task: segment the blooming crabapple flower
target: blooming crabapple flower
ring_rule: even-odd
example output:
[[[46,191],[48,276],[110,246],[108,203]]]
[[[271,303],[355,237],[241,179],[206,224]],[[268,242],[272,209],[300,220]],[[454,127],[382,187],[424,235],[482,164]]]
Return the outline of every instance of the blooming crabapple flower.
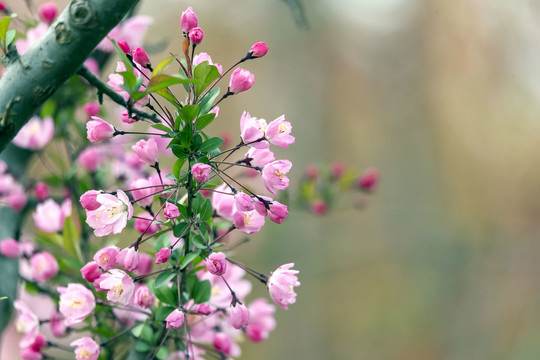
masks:
[[[167,202],[167,203],[163,211],[165,218],[170,219],[174,219],[180,216],[180,214],[179,210],[177,206],[171,203]]]
[[[14,144],[21,148],[36,150],[41,149],[50,142],[54,134],[54,123],[52,117],[46,117],[43,121],[38,117],[34,116],[22,127],[12,141]]]
[[[95,172],[102,161],[101,154],[98,148],[93,146],[89,146],[80,153],[78,157],[78,161],[83,168],[91,172]]]
[[[154,199],[156,189],[151,186],[155,185],[148,179],[140,178],[131,182],[130,189],[137,189],[132,191],[131,192],[135,202],[144,207],[152,204]]]
[[[87,217],[86,221],[88,225],[94,229],[94,234],[97,236],[104,236],[111,233],[118,234],[124,229],[127,224],[127,220],[131,219],[133,212],[133,208],[129,199],[125,193],[121,190],[117,190],[117,197],[110,194],[103,193],[97,195],[96,199],[101,205],[98,209],[91,211],[87,211]]]
[[[74,351],[76,360],[97,360],[100,352],[100,348],[98,344],[93,340],[89,337],[85,336],[72,342],[69,346],[78,346]]]
[[[192,7],[188,7],[184,12],[182,12],[180,23],[182,29],[184,33],[188,34],[192,29],[197,27],[198,25],[198,19]]]
[[[189,32],[189,38],[190,42],[196,45],[200,44],[202,42],[204,34],[203,30],[198,27],[194,28]]]
[[[117,44],[123,52],[127,55],[131,54],[131,50],[128,43],[125,41],[117,41]]]
[[[57,290],[60,294],[59,305],[59,311],[65,317],[65,326],[71,326],[81,322],[95,309],[95,299],[92,291],[80,284],[71,283],[66,287],[58,287]]]
[[[315,214],[322,215],[326,213],[328,209],[327,204],[324,200],[320,199],[317,199],[313,201],[311,205],[311,211]]]
[[[295,138],[290,135],[292,128],[291,123],[285,120],[285,116],[283,115],[269,123],[266,129],[266,138],[274,145],[289,148],[287,147],[295,142]]]
[[[102,271],[100,269],[98,264],[94,261],[90,261],[80,269],[83,278],[87,281],[89,282],[93,282],[102,275]]]
[[[135,221],[134,226],[135,229],[142,234],[146,234],[150,235],[155,233],[159,231],[160,227],[154,220],[153,222],[153,217],[150,213],[146,213],[144,214],[139,214]]]
[[[280,266],[277,270],[272,273],[267,282],[267,285],[270,295],[276,304],[285,309],[288,309],[288,305],[296,302],[296,294],[293,289],[301,284],[299,283],[296,275],[299,271],[290,269],[294,266],[294,262]]]
[[[96,263],[105,271],[107,271],[115,267],[117,263],[117,257],[120,251],[118,247],[114,245],[110,245],[97,251],[93,258]]]
[[[264,138],[267,125],[265,119],[259,119],[250,116],[250,114],[244,111],[241,117],[240,122],[241,137],[244,143],[249,145],[255,148],[268,148],[268,142],[264,141],[257,141]]]
[[[135,274],[140,275],[145,275],[149,273],[150,273],[151,269],[152,269],[153,257],[148,254],[142,252],[139,256],[139,263],[138,268],[134,270]]]
[[[39,201],[43,201],[48,198],[49,194],[49,190],[46,184],[45,183],[40,181],[36,185],[34,191],[36,198]]]
[[[38,334],[33,340],[33,342],[26,346],[21,348],[21,352],[20,353],[23,360],[27,360],[42,359],[43,357],[41,353],[41,348],[47,345],[47,341],[42,334]]]
[[[99,285],[101,288],[109,290],[107,294],[107,300],[124,304],[124,305],[128,303],[132,296],[135,288],[134,283],[130,276],[121,270],[116,269],[112,269],[108,271],[110,275],[99,283]]]
[[[30,260],[32,279],[37,282],[44,282],[55,276],[58,272],[59,268],[58,264],[56,260],[50,253],[46,252],[42,252],[33,255]]]
[[[195,67],[201,63],[205,61],[208,61],[209,65],[213,65],[217,68],[220,75],[221,75],[223,70],[221,65],[217,63],[213,63],[212,59],[208,53],[203,52],[194,56],[193,62],[193,66]],[[216,117],[218,116],[216,112]]]
[[[0,242],[0,252],[3,256],[11,258],[15,258],[20,256],[21,254],[21,250],[18,242],[12,238],[8,238],[1,241]]]
[[[236,329],[240,329],[249,325],[250,321],[250,313],[247,307],[242,304],[236,304],[229,309],[229,317],[231,325]]]
[[[158,264],[167,262],[170,257],[171,253],[171,249],[169,248],[162,248],[155,254],[156,259],[155,263]]]
[[[379,172],[374,168],[369,168],[364,171],[364,172],[357,180],[356,182],[359,187],[364,189],[368,191],[372,191],[376,186],[379,180]]]
[[[258,149],[258,148],[251,147],[249,151],[245,154],[245,159],[249,159],[248,163],[253,166],[258,167],[263,167],[269,163],[275,160],[273,152],[267,148]]]
[[[263,168],[262,173],[263,182],[267,190],[275,195],[277,190],[285,190],[289,185],[289,179],[285,176],[290,170],[292,166],[291,162],[287,160],[278,160],[268,164]]]
[[[232,342],[229,338],[228,336],[223,333],[218,333],[214,336],[213,343],[213,344],[216,350],[225,354],[228,355],[231,353],[232,346]]]
[[[51,330],[51,333],[56,337],[61,337],[65,335],[66,331],[66,326],[62,315],[55,311],[53,311],[53,312],[50,316],[49,326]]]
[[[56,17],[58,13],[58,9],[57,5],[53,2],[47,2],[43,4],[42,4],[39,9],[39,15],[41,19],[45,22],[49,24],[53,22]]]
[[[192,166],[191,171],[192,175],[196,178],[196,180],[202,183],[203,183],[209,180],[211,166],[203,163],[197,163]]]
[[[256,210],[251,210],[253,211],[248,211],[244,212],[238,211],[234,214],[233,218],[235,226],[237,227],[239,231],[248,234],[256,233],[264,226],[265,222],[265,217],[259,214]]]
[[[113,126],[99,117],[93,116],[91,121],[88,121],[86,125],[87,129],[87,137],[90,142],[96,142],[114,137],[115,130]]]
[[[212,252],[206,261],[206,265],[207,269],[210,273],[214,275],[219,276],[223,275],[226,271],[227,267],[227,262],[225,253],[221,252]]]
[[[268,47],[265,42],[258,42],[254,44],[253,44],[250,50],[250,53],[252,57],[259,58],[265,56],[268,51]]]
[[[227,220],[232,221],[234,213],[236,213],[236,209],[235,200],[231,190],[225,183],[215,188],[216,191],[212,193],[212,207],[216,210],[217,214]]]
[[[154,165],[158,160],[158,149],[156,141],[152,137],[147,141],[143,140],[139,140],[136,144],[132,146],[133,151],[137,154],[141,162],[145,163],[149,165]]]
[[[37,351],[32,348],[33,347],[27,347],[29,348],[24,348],[20,350],[20,355],[22,359],[23,360],[39,360],[43,359],[43,356],[39,350]]]
[[[84,112],[90,117],[98,115],[100,110],[100,104],[96,102],[88,102],[90,103],[86,103],[83,107]]]
[[[146,285],[143,284],[139,286],[135,292],[133,299],[132,298],[133,302],[134,303],[143,308],[149,308],[153,305],[154,301],[154,296]]]
[[[146,52],[143,48],[139,47],[137,47],[133,50],[132,54],[133,56],[133,60],[139,64],[143,67],[147,67],[150,65],[150,61]]]
[[[178,329],[183,326],[184,320],[184,313],[177,309],[174,310],[174,311],[169,314],[165,320],[166,320],[166,328]]]
[[[153,17],[141,15],[136,15],[119,24],[110,31],[108,35],[111,39],[118,41],[125,41],[133,47],[142,46],[144,35],[149,25],[153,24]],[[105,52],[109,53],[114,51],[114,47],[111,41],[107,37],[98,44],[97,48]]]
[[[273,315],[275,313],[276,307],[273,305],[267,303],[266,299],[260,298],[253,301],[248,307],[250,314],[250,322],[246,329],[246,334],[248,338],[254,342],[260,342],[268,337],[270,332],[274,330],[276,325],[276,321]]]
[[[234,197],[237,210],[242,211],[249,211],[254,209],[254,201],[252,197],[240,191],[239,190]]]
[[[211,314],[212,310],[212,308],[206,303],[200,303],[202,304],[198,304],[196,308],[196,312],[201,315],[207,315]]]
[[[136,269],[139,263],[139,254],[137,250],[133,247],[129,247],[120,251],[117,257],[117,262],[124,268],[129,271]]]
[[[237,68],[232,74],[230,79],[229,90],[231,93],[235,94],[249,90],[253,86],[254,82],[254,75],[247,70],[241,68]]]
[[[87,210],[91,210],[90,211],[98,209],[101,205],[97,200],[96,201],[97,196],[102,192],[94,190],[90,190],[86,192],[80,197],[80,202],[82,207]]]
[[[107,292],[107,289],[104,289],[100,287],[100,283],[111,275],[107,274],[109,273],[104,273],[95,280],[94,279],[93,285],[96,291],[99,292]]]
[[[18,313],[16,320],[15,325],[17,332],[25,334],[23,338],[20,343],[20,347],[26,347],[32,344],[39,332],[39,320],[37,316],[30,309],[25,303],[20,300],[17,300],[14,302],[14,306]]]

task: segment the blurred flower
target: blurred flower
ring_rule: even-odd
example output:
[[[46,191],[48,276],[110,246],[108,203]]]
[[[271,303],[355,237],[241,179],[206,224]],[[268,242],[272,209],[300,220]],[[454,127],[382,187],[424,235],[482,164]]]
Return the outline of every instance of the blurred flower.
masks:
[[[296,294],[293,289],[301,284],[299,283],[296,275],[299,271],[290,269],[294,266],[294,263],[290,263],[281,266],[271,274],[267,282],[267,286],[271,297],[277,305],[287,310],[289,304],[293,304],[296,300]]]
[[[70,326],[81,322],[95,309],[95,299],[92,292],[81,284],[70,283],[67,287],[58,287],[57,290],[60,294],[59,307],[60,312],[64,317],[66,326]]]
[[[54,123],[52,117],[47,117],[42,120],[38,117],[34,116],[25,124],[13,139],[13,143],[19,147],[34,150],[41,149],[50,142],[54,134]]]

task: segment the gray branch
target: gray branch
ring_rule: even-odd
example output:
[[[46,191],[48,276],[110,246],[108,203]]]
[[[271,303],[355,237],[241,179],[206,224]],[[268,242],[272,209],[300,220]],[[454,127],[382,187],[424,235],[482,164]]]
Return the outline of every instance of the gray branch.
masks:
[[[0,80],[0,153],[34,113],[38,107],[54,93],[62,84],[79,70],[81,66],[98,44],[108,33],[111,29],[121,21],[125,14],[137,4],[140,0],[73,0],[50,27],[44,36],[21,57],[12,56],[13,49],[2,59],[7,70]]]

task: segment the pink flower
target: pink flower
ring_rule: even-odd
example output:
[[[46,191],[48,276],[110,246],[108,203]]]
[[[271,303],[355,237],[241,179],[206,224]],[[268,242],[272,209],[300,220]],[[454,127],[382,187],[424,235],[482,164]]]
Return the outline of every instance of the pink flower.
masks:
[[[198,27],[195,27],[197,28],[193,28],[189,33],[189,36],[190,42],[196,45],[200,44],[202,42],[204,34],[203,30]]]
[[[290,134],[292,127],[290,122],[285,121],[285,117],[286,116],[282,115],[268,124],[268,126],[266,129],[266,138],[274,145],[289,148],[287,147],[295,142],[295,138],[292,136]]]
[[[152,137],[147,141],[143,140],[139,140],[136,144],[132,146],[133,151],[137,154],[141,162],[145,163],[149,165],[154,165],[158,160],[158,149],[156,141]]]
[[[131,182],[130,189],[138,189],[131,192],[135,202],[144,207],[152,204],[155,195],[152,194],[156,192],[156,188],[152,187],[153,183],[150,180],[142,178],[137,179]]]
[[[177,309],[174,310],[174,311],[169,314],[165,320],[166,320],[166,328],[178,329],[183,326],[184,320],[184,313]]]
[[[221,252],[212,252],[206,261],[206,265],[207,269],[210,273],[214,275],[219,276],[223,275],[226,271],[227,267],[227,262],[225,253]]]
[[[263,167],[269,163],[275,160],[274,153],[267,148],[260,149],[252,147],[245,155],[245,159],[248,159],[248,164],[257,167]]]
[[[357,185],[361,188],[370,191],[374,190],[379,181],[379,172],[374,168],[369,168],[364,171],[364,172],[357,180]]]
[[[269,205],[270,209],[268,211],[268,215],[271,221],[276,222],[274,223],[280,224],[285,220],[288,215],[288,210],[287,206],[282,204],[277,201],[273,200],[271,205]]]
[[[192,166],[191,171],[192,175],[196,178],[196,180],[202,183],[203,183],[209,180],[209,175],[211,167],[212,166],[202,163],[197,163]]]
[[[132,124],[136,122],[138,120],[129,117],[129,115],[127,111],[125,111],[121,113],[121,121],[124,123],[128,124]]]
[[[120,251],[117,256],[117,260],[118,264],[127,270],[132,271],[138,267],[139,261],[139,254],[137,250],[133,247],[129,247]]]
[[[139,306],[143,308],[149,308],[153,305],[154,301],[154,296],[146,285],[142,284],[136,290],[133,298],[133,302]]]
[[[97,199],[97,194],[98,196],[101,192],[94,190],[90,190],[86,192],[80,197],[80,202],[82,207],[87,210],[94,210],[98,209],[101,205],[96,199]]]
[[[148,254],[144,253],[141,253],[139,257],[139,263],[138,267],[133,271],[138,275],[145,275],[149,273],[151,271],[153,263],[153,257]]]
[[[152,16],[136,15],[121,23],[111,30],[108,35],[112,39],[118,41],[125,41],[133,47],[142,46],[144,35],[149,25],[153,23]],[[105,52],[113,52],[114,48],[110,40],[106,38],[98,44],[97,48]]]
[[[131,50],[127,41],[117,41],[117,44],[120,48],[126,55],[131,54]]]
[[[43,359],[43,356],[40,351],[35,351],[34,349],[30,348],[25,348],[20,350],[20,355],[22,359],[23,360],[39,360]]]
[[[100,348],[98,344],[93,340],[89,337],[84,336],[72,342],[69,346],[78,346],[74,351],[76,360],[97,360],[100,352]]]
[[[80,284],[71,283],[66,287],[58,287],[57,289],[60,294],[59,307],[60,313],[64,316],[66,325],[69,326],[82,322],[95,308],[95,299],[92,291]]]
[[[228,355],[231,353],[232,343],[230,339],[223,333],[218,333],[214,336],[213,343],[213,344],[216,350],[225,354]]]
[[[170,219],[174,219],[180,216],[180,214],[179,210],[177,206],[171,203],[167,202],[167,203],[163,211],[165,218]]]
[[[39,201],[43,201],[48,198],[49,194],[49,190],[47,185],[43,182],[41,181],[36,184],[34,191],[36,198]]]
[[[240,122],[241,137],[244,143],[256,148],[267,148],[269,144],[265,141],[257,141],[264,138],[267,125],[265,119],[258,119],[254,117],[251,117],[249,113],[243,112],[241,117]]]
[[[254,209],[254,201],[252,197],[240,191],[234,196],[235,200],[236,208],[240,211],[249,211]]]
[[[184,33],[188,34],[192,29],[197,27],[198,25],[198,20],[196,15],[192,7],[188,7],[184,12],[182,12],[180,23],[182,29]]]
[[[110,275],[99,283],[99,286],[103,289],[109,290],[107,294],[107,300],[124,304],[124,305],[128,303],[132,296],[135,288],[134,283],[130,276],[121,270],[115,269],[111,269],[109,272]]]
[[[132,54],[133,56],[133,60],[139,64],[144,68],[144,67],[148,67],[150,65],[150,61],[146,52],[143,48],[139,47],[137,47],[133,50]]]
[[[99,267],[98,263],[94,261],[90,261],[80,269],[83,278],[87,281],[92,283],[103,274]]]
[[[153,216],[149,213],[145,213],[143,214],[139,214],[135,221],[134,226],[136,230],[142,234],[149,234],[147,235],[153,234],[159,231],[160,227],[153,219]]]
[[[214,65],[218,70],[219,74],[222,74],[222,67],[221,65],[217,63],[213,63],[211,56],[207,53],[205,51],[194,56],[193,63],[194,67],[198,65],[203,62],[207,61],[210,65]],[[217,113],[220,109],[218,107],[216,114],[216,119],[218,115]],[[212,112],[212,111],[213,110],[209,111]]]
[[[250,321],[250,313],[247,307],[241,304],[236,304],[229,309],[229,317],[231,325],[236,329],[240,329],[249,325]]]
[[[52,23],[56,17],[58,13],[58,9],[57,5],[53,2],[46,2],[41,5],[39,9],[39,15],[42,20],[47,23]]]
[[[13,143],[19,147],[27,149],[36,150],[41,149],[50,142],[54,134],[54,123],[52,118],[48,117],[41,121],[39,117],[34,116],[25,124],[13,139]]]
[[[347,169],[346,164],[342,162],[337,161],[332,164],[331,171],[333,177],[336,178],[341,178],[344,174]]]
[[[32,275],[32,279],[37,282],[44,282],[55,276],[58,272],[59,268],[58,264],[56,260],[50,253],[46,252],[42,252],[34,255],[30,258],[31,271]]]
[[[105,271],[107,271],[113,268],[117,265],[117,258],[120,251],[118,247],[114,245],[110,245],[97,251],[93,258],[96,263]]]
[[[294,266],[294,262],[280,266],[277,270],[272,273],[267,282],[267,286],[271,297],[277,305],[285,309],[288,309],[288,305],[296,302],[296,294],[293,289],[301,284],[299,283],[296,275],[299,271],[290,269]]]
[[[235,200],[231,190],[225,183],[215,188],[216,191],[212,193],[212,205],[218,215],[229,221],[233,221],[233,215],[236,211]]]
[[[206,303],[202,303],[197,305],[196,312],[201,315],[208,315],[212,313],[212,308]]]
[[[169,248],[161,248],[156,254],[156,259],[155,263],[158,264],[167,262],[169,260],[171,253],[171,249]]]
[[[247,70],[241,68],[237,68],[232,74],[230,79],[229,90],[231,93],[236,94],[250,89],[254,83],[254,75]]]
[[[273,315],[276,309],[275,305],[268,304],[267,300],[263,298],[260,298],[253,301],[248,307],[251,317],[250,324],[246,328],[246,334],[249,339],[255,342],[260,342],[268,337],[270,332],[274,330],[276,325],[276,321]]]
[[[263,57],[268,51],[268,47],[265,42],[258,42],[253,45],[252,46],[250,50],[251,56],[257,58]]]
[[[100,104],[96,102],[88,102],[90,103],[86,103],[83,107],[85,113],[90,117],[98,115],[100,110]]]
[[[127,224],[127,220],[131,219],[133,212],[133,208],[129,199],[125,193],[121,190],[117,190],[117,197],[110,194],[105,193],[97,195],[96,201],[102,205],[98,209],[91,211],[87,211],[87,217],[86,221],[88,225],[94,229],[94,234],[97,236],[104,236],[111,233],[118,234],[124,229]]]
[[[86,125],[87,129],[87,137],[90,142],[97,142],[103,140],[108,139],[113,137],[115,133],[115,128],[110,124],[99,117],[93,116],[91,121],[88,121]]]
[[[326,213],[328,209],[327,204],[324,200],[320,199],[317,199],[313,201],[311,205],[311,210],[314,214],[321,215],[325,214]]]
[[[50,316],[49,326],[51,330],[51,333],[56,337],[61,337],[65,335],[66,331],[66,327],[63,316],[57,312],[53,311]]]
[[[42,334],[38,333],[35,337],[32,342],[27,345],[26,347],[21,349],[21,355],[23,360],[32,359],[42,359],[41,348],[47,345],[47,340]]]
[[[98,148],[93,146],[89,146],[80,153],[78,157],[78,161],[83,168],[91,172],[95,172],[102,161],[101,154]]]
[[[251,211],[242,212],[240,211],[236,212],[233,217],[235,226],[237,227],[239,231],[248,234],[256,233],[264,226],[265,222],[265,217],[259,214],[255,209]]]
[[[18,242],[12,238],[8,238],[0,241],[0,252],[3,256],[11,258],[15,258],[20,256],[21,254],[21,250]]]
[[[17,332],[25,334],[23,338],[20,343],[20,347],[28,347],[33,343],[39,332],[39,320],[37,316],[30,309],[25,303],[20,300],[15,300],[14,306],[18,313],[16,320],[15,325]]]
[[[289,179],[285,176],[290,170],[292,166],[291,162],[287,160],[278,160],[268,164],[263,168],[262,173],[263,182],[267,190],[275,195],[277,190],[285,190],[289,185]]]

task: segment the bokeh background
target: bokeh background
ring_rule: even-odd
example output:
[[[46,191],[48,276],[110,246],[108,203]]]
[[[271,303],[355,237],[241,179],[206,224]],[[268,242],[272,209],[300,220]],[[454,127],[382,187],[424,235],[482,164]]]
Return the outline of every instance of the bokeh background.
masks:
[[[376,165],[383,177],[366,210],[339,207],[323,217],[296,209],[282,226],[270,224],[248,244],[236,253],[237,258],[266,273],[286,262],[295,262],[301,278],[297,301],[288,311],[277,311],[278,327],[263,345],[245,344],[243,359],[367,359],[531,360],[540,358],[540,54],[540,2],[528,0],[303,0],[308,27],[298,26],[287,3],[277,0],[146,0],[138,11],[156,18],[148,33],[149,45],[161,50],[150,55],[156,58],[180,49],[179,15],[188,6],[194,7],[206,36],[200,48],[224,66],[235,63],[255,41],[266,41],[271,49],[265,58],[245,65],[256,77],[256,85],[249,91],[222,104],[219,118],[209,129],[216,132],[236,131],[242,110],[270,120],[284,113],[293,125],[296,145],[278,154],[293,161],[292,179],[300,178],[307,164],[327,164],[338,160],[357,170]],[[20,7],[22,0],[7,0]],[[254,293],[264,295],[262,286]]]

